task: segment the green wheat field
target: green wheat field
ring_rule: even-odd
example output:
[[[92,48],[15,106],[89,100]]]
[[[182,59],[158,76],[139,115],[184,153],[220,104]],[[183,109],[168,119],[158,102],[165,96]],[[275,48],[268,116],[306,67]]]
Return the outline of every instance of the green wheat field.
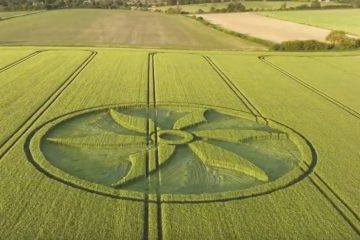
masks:
[[[359,52],[331,53],[291,53],[163,50],[94,48],[2,47],[0,62],[0,158],[1,193],[0,202],[1,239],[238,239],[293,239],[357,239],[359,235],[359,202],[357,197],[359,184],[360,112],[358,67],[360,60]]]

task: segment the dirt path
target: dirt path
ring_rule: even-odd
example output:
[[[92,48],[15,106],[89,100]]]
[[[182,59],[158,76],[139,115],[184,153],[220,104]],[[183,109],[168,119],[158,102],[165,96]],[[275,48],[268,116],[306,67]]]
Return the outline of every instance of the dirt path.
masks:
[[[227,13],[223,14],[210,14],[196,15],[201,16],[206,20],[210,22],[221,26],[227,29],[231,30],[259,38],[275,42],[279,42],[293,40],[307,40],[311,39],[315,40],[324,41],[330,31],[328,30],[316,27],[274,19],[250,13]]]

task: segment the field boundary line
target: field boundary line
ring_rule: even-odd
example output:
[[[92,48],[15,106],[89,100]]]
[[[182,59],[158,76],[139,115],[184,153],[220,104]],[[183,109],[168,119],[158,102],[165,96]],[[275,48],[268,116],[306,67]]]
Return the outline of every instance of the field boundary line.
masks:
[[[290,73],[284,69],[271,62],[267,60],[265,56],[259,56],[258,59],[274,69],[278,71],[289,78],[306,88],[324,99],[338,107],[353,116],[359,119],[360,119],[360,113],[359,113],[351,108],[335,99],[302,80],[296,76]]]
[[[8,137],[0,146],[0,160],[7,154],[26,133],[36,122],[48,109],[58,98],[71,84],[77,77],[95,57],[98,53],[95,51],[89,51],[90,55],[77,67],[73,73],[71,73],[69,77],[46,99],[19,127],[15,130],[13,134]]]
[[[254,105],[241,91],[233,82],[224,72],[218,65],[214,63],[214,62],[211,58],[207,56],[203,56],[204,59],[208,62],[211,67],[220,77],[230,89],[245,106],[250,112],[250,113],[256,117],[257,122],[259,117],[267,123],[265,124],[269,124],[267,120]]]
[[[0,69],[0,73],[1,73],[7,70],[12,68],[13,67],[14,67],[19,64],[26,61],[27,60],[43,52],[48,51],[46,50],[38,50],[40,51],[36,51],[29,54],[17,60],[16,60],[13,62],[1,68]]]

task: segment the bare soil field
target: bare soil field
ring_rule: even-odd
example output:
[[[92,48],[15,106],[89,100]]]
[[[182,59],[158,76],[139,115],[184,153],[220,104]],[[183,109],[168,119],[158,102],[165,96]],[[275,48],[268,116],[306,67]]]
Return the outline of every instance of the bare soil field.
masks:
[[[329,33],[331,31],[316,27],[274,19],[249,13],[226,13],[224,14],[211,14],[197,15],[202,17],[206,20],[214,24],[218,25],[227,29],[274,42],[280,42],[292,40],[316,40],[323,41]]]

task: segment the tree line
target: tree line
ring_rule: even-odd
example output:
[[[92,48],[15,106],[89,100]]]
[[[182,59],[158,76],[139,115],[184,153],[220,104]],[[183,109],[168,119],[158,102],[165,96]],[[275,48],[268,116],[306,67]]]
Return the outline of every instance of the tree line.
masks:
[[[115,9],[120,8],[124,9],[136,8],[146,10],[151,6],[161,6],[166,5],[171,6],[193,4],[223,2],[224,0],[156,0],[149,2],[146,0],[0,0],[0,11],[29,10],[47,9],[68,8],[113,8]],[[340,0],[337,2],[342,3],[350,4],[354,7],[360,8],[360,0]],[[317,4],[319,5],[318,1],[312,1],[312,4],[310,8],[316,8]],[[304,3],[303,8],[298,9],[306,9],[310,7]],[[237,0],[226,0],[232,3],[237,3]],[[284,10],[286,7],[286,1],[282,0],[278,0],[284,2]],[[237,8],[239,6],[236,4],[233,7]]]

